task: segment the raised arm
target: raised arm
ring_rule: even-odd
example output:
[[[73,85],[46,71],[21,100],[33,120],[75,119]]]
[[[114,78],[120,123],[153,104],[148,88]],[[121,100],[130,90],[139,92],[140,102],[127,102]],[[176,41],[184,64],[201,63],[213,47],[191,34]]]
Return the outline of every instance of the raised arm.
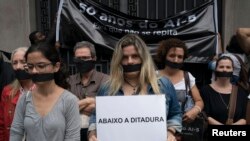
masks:
[[[248,55],[250,55],[250,28],[238,28],[236,32],[236,36],[239,42],[240,46],[244,52]]]

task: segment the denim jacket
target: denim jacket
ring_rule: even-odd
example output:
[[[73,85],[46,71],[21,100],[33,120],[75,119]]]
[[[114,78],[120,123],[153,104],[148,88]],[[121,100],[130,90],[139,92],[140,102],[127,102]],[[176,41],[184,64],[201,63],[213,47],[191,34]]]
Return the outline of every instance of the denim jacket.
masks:
[[[172,84],[167,78],[163,77],[161,77],[158,81],[158,83],[160,87],[160,91],[164,94],[165,94],[166,100],[166,110],[167,124],[167,128],[174,128],[177,132],[181,132],[182,124],[182,114],[180,106],[177,99],[175,90]],[[96,128],[96,114],[94,110],[90,118],[90,122],[89,131],[97,129]],[[97,95],[98,96],[108,96],[108,85],[105,85],[101,86]],[[151,84],[147,88],[148,95],[149,94],[154,94]],[[124,95],[124,94],[121,88],[117,93],[116,95],[119,96]]]

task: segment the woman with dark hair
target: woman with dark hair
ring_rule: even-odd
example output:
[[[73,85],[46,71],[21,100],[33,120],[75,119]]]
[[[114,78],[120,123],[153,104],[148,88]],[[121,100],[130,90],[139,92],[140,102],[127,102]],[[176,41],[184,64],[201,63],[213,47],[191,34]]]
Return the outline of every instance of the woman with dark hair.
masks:
[[[184,61],[187,57],[188,52],[187,51],[187,47],[183,41],[179,39],[175,38],[169,38],[171,39],[163,40],[160,44],[157,54],[159,61],[163,65],[164,69],[158,71],[160,76],[164,76],[170,79],[170,80],[173,84],[175,88],[178,100],[180,105],[181,105],[183,114],[183,121],[186,122],[190,122],[194,120],[201,111],[202,110],[204,105],[198,89],[195,83],[195,79],[192,75],[191,73],[183,71],[182,68]],[[187,105],[186,102],[187,96],[191,96],[186,92],[191,91],[192,96],[194,104]],[[190,82],[186,83],[184,82],[189,81]],[[187,77],[189,78],[185,78],[185,75]],[[188,80],[185,81],[185,79],[189,79]]]
[[[31,45],[35,45],[46,40],[46,38],[45,34],[40,31],[32,31],[34,32],[30,33],[29,38]]]
[[[215,81],[214,81],[210,84],[203,87],[200,92],[202,97],[204,101],[204,110],[206,113],[208,117],[208,123],[211,125],[222,125],[226,124],[228,117],[228,112],[230,104],[229,103],[230,97],[232,93],[233,86],[230,80],[233,75],[233,70],[234,66],[233,61],[230,57],[226,56],[222,56],[216,61],[215,76]],[[247,97],[247,93],[240,87],[238,87],[237,95],[237,99],[235,108],[235,112],[232,125],[245,125],[246,123],[246,111]]]
[[[54,141],[73,140],[80,141],[80,121],[79,108],[77,104],[78,100],[73,94],[66,90],[68,86],[66,80],[65,69],[62,64],[61,60],[57,51],[56,48],[46,43],[40,43],[29,48],[25,55],[26,60],[27,64],[26,70],[30,73],[32,80],[37,86],[30,92],[22,96],[18,102],[13,122],[11,127],[10,136],[10,141],[20,141],[25,134],[26,136],[26,141],[48,141],[46,140]]]

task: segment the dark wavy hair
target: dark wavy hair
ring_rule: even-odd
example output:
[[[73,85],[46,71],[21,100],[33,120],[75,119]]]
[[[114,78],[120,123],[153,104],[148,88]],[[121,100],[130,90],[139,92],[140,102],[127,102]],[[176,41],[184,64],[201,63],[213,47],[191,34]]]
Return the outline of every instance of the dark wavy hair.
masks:
[[[41,32],[39,31],[32,31],[34,32],[30,33],[29,38],[31,44],[35,44],[36,37],[36,33]]]
[[[222,60],[230,60],[232,64],[233,69],[234,67],[234,63],[231,57],[227,56],[220,56],[216,61],[216,67],[215,68],[219,67],[218,66],[218,63]]]
[[[237,35],[233,35],[230,39],[229,43],[226,48],[227,51],[231,53],[236,53],[243,54],[244,52],[240,46],[239,42],[236,36]]]
[[[172,47],[173,48],[177,48],[175,47],[182,48],[184,51],[184,59],[186,59],[188,55],[188,50],[186,44],[181,40],[177,38],[170,38],[165,40],[164,40],[159,43],[159,48],[158,46],[157,52],[156,61],[161,64],[160,65],[162,68],[165,65],[166,55]]]
[[[70,85],[68,84],[67,79],[69,75],[66,65],[62,62],[59,53],[56,48],[52,44],[45,42],[40,42],[42,43],[32,45],[27,51],[25,55],[25,59],[27,60],[28,53],[29,54],[35,52],[41,52],[45,58],[46,58],[51,61],[51,62],[54,66],[57,62],[60,62],[60,67],[59,71],[54,74],[55,76],[54,78],[57,85],[66,89],[68,89]]]

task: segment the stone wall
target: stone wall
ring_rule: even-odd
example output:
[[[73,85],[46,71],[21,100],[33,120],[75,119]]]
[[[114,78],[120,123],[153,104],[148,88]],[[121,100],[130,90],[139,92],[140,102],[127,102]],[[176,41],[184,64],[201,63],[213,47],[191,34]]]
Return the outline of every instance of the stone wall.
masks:
[[[30,45],[29,41],[28,36],[31,31],[35,29],[35,24],[36,26],[35,19],[35,11],[34,13],[35,7],[35,0],[1,0],[0,3],[0,49],[5,51],[10,52],[14,49],[20,46],[28,46]]]
[[[250,20],[249,16],[250,10],[250,0],[223,0],[223,4],[222,23],[222,38],[224,42],[223,41],[224,48],[227,45],[232,35],[235,34],[237,28],[242,27],[249,27],[250,29]]]

